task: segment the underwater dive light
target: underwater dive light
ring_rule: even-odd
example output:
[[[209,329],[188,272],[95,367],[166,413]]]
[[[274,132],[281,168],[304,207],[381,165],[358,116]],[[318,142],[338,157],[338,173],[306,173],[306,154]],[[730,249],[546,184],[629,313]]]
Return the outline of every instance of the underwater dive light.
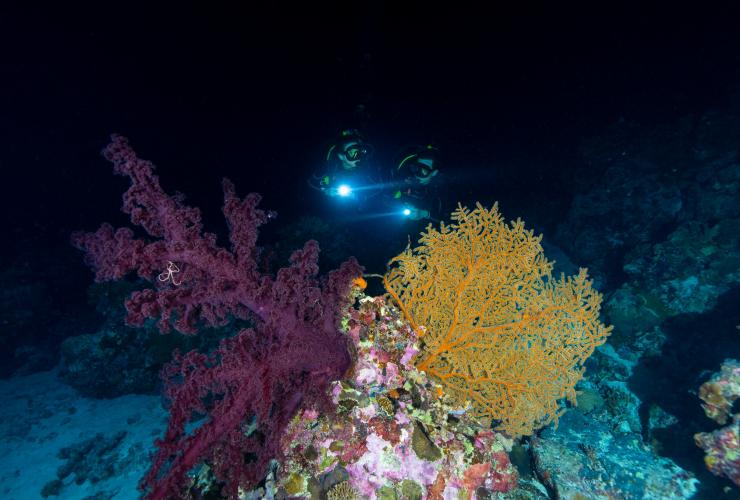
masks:
[[[406,218],[416,221],[426,219],[431,219],[429,211],[422,209],[416,207],[412,205],[407,205],[402,209],[401,214]]]
[[[346,197],[351,195],[352,193],[352,189],[349,185],[345,184],[343,184],[337,187],[337,194],[342,197]]]

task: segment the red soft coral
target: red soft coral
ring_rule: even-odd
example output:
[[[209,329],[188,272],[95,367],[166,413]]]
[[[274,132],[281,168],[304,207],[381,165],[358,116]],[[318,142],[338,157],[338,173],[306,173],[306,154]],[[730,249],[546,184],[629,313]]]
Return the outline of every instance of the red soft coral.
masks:
[[[354,259],[347,261],[321,281],[317,277],[318,244],[312,240],[293,253],[289,267],[281,269],[275,277],[261,274],[257,266],[258,250],[256,246],[258,227],[271,217],[257,207],[260,195],[237,198],[233,183],[223,180],[224,212],[229,228],[231,248],[218,247],[215,234],[203,233],[199,209],[185,206],[182,196],[168,196],[160,186],[152,163],[139,159],[124,137],[114,135],[103,155],[114,164],[114,172],[130,177],[132,184],[124,196],[123,211],[129,214],[133,223],[143,228],[151,238],[137,239],[130,229],[104,225],[94,233],[75,233],[71,242],[85,252],[86,261],[95,269],[97,281],[118,279],[133,271],[153,285],[132,295],[126,303],[129,325],[141,325],[147,317],[157,319],[160,330],[165,333],[172,327],[185,334],[195,333],[200,325],[223,325],[231,317],[253,320],[255,327],[226,340],[210,356],[195,352],[180,355],[164,370],[171,407],[170,421],[164,438],[157,441],[158,451],[141,487],[150,498],[179,497],[187,473],[200,462],[207,460],[225,486],[224,493],[233,498],[239,486],[251,487],[263,477],[269,460],[279,455],[279,441],[288,421],[301,406],[316,406],[322,411],[331,411],[327,390],[330,382],[341,377],[350,365],[347,341],[337,326],[340,314],[345,307],[352,280],[363,271]],[[206,417],[192,432],[185,430],[194,414]],[[256,418],[256,431],[247,431],[252,418]]]

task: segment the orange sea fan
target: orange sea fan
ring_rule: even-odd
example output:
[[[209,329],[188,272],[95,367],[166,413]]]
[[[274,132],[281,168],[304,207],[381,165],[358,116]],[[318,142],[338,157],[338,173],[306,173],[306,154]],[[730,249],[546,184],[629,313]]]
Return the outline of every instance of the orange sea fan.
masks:
[[[584,268],[576,276],[552,278],[552,263],[545,258],[540,240],[519,218],[507,225],[495,204],[491,211],[478,204],[472,211],[460,205],[452,215],[452,223],[436,229],[429,225],[414,249],[408,248],[389,262],[389,270],[383,278],[386,289],[416,331],[425,331],[422,349],[416,360],[416,366],[441,382],[446,392],[460,406],[470,405],[470,411],[481,420],[492,419],[497,428],[515,436],[531,434],[534,430],[559,418],[563,411],[561,401],[564,397],[575,404],[575,384],[582,377],[584,362],[612,331],[598,320],[602,296],[592,288]]]

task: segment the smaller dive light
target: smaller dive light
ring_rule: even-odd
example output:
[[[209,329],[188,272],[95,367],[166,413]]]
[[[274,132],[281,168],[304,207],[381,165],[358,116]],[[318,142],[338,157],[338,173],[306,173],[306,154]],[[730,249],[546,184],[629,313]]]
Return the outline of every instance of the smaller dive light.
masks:
[[[337,187],[337,194],[342,197],[347,197],[351,195],[352,193],[352,189],[349,185],[345,184],[342,184]]]
[[[415,207],[412,205],[407,205],[402,209],[401,213],[404,217],[415,221],[427,219],[431,219],[429,211]]]

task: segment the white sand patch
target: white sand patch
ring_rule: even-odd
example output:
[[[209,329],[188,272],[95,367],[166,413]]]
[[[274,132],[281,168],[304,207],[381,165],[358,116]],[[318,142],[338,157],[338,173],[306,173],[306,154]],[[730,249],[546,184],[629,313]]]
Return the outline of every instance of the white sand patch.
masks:
[[[95,442],[110,440],[123,430],[126,434],[115,447],[104,452],[99,460],[91,453],[87,457],[95,472],[88,474],[89,466],[80,467],[81,479],[75,471],[63,478],[59,494],[49,498],[82,499],[88,497],[119,499],[132,499],[141,497],[135,486],[148,468],[154,440],[165,428],[167,415],[158,396],[126,396],[105,400],[90,399],[80,396],[74,389],[57,380],[56,370],[0,381],[0,497],[10,500],[24,500],[42,498],[42,488],[57,477],[61,467],[70,467],[70,461],[58,457],[60,450],[99,436]],[[94,484],[87,477],[96,475],[104,478]]]

